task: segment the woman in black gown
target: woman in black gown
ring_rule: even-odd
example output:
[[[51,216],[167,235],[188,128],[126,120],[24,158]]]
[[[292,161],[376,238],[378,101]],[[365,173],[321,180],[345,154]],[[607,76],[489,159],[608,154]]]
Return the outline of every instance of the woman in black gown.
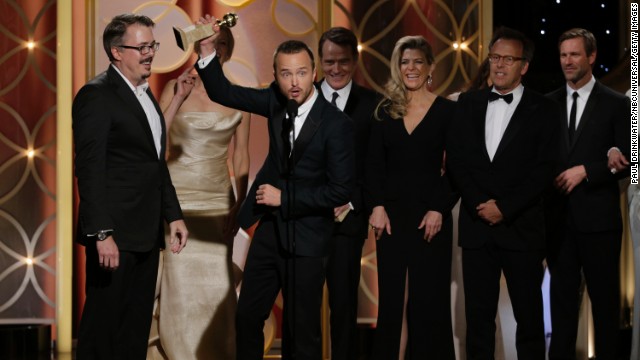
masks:
[[[385,88],[385,97],[379,104],[372,130],[366,166],[365,186],[372,210],[370,225],[376,236],[378,270],[379,306],[377,329],[373,355],[377,359],[404,359],[404,346],[400,344],[403,327],[403,317],[407,319],[408,340],[406,351],[409,359],[455,359],[451,321],[450,298],[452,231],[451,210],[457,199],[443,173],[446,131],[454,110],[454,103],[429,91],[435,63],[431,47],[422,36],[406,36],[397,42],[391,58],[391,76]]]

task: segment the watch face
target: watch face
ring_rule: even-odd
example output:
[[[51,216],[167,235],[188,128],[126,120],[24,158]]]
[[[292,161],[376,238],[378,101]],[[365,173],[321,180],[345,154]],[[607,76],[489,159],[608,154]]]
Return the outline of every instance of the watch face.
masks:
[[[105,240],[107,236],[105,232],[99,232],[97,236],[98,236],[98,240],[102,241]]]

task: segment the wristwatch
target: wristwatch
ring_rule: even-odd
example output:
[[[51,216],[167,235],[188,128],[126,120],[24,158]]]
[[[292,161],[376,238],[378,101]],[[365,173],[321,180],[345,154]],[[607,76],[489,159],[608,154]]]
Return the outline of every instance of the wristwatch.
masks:
[[[109,237],[112,233],[114,231],[110,230],[101,230],[96,234],[98,241],[102,241]]]

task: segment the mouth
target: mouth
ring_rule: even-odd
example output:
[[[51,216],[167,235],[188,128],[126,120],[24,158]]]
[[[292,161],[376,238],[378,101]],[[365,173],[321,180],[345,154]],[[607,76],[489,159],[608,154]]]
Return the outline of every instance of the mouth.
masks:
[[[298,88],[294,88],[290,90],[289,93],[291,97],[291,98],[295,98],[299,97],[302,91]]]
[[[504,77],[508,74],[505,73],[507,72],[498,71],[494,72],[494,74],[496,77]]]
[[[144,59],[139,63],[142,65],[144,65],[149,68],[151,67],[151,62],[152,64],[153,58],[151,57]]]

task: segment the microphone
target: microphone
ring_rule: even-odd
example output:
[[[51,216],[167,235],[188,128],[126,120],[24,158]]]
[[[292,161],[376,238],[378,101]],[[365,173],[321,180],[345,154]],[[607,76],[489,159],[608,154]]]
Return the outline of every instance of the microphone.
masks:
[[[295,118],[298,114],[298,104],[295,100],[291,99],[289,99],[286,106],[286,112],[290,120],[293,122]]]
[[[284,119],[282,133],[282,137],[284,145],[284,156],[283,158],[285,163],[284,166],[285,172],[287,176],[291,168],[290,158],[292,154],[293,146],[290,141],[290,132],[293,128],[294,132],[295,132],[294,125],[295,118],[298,113],[298,104],[294,99],[289,99],[286,105],[286,110],[287,118]],[[295,139],[295,133],[294,134]]]

